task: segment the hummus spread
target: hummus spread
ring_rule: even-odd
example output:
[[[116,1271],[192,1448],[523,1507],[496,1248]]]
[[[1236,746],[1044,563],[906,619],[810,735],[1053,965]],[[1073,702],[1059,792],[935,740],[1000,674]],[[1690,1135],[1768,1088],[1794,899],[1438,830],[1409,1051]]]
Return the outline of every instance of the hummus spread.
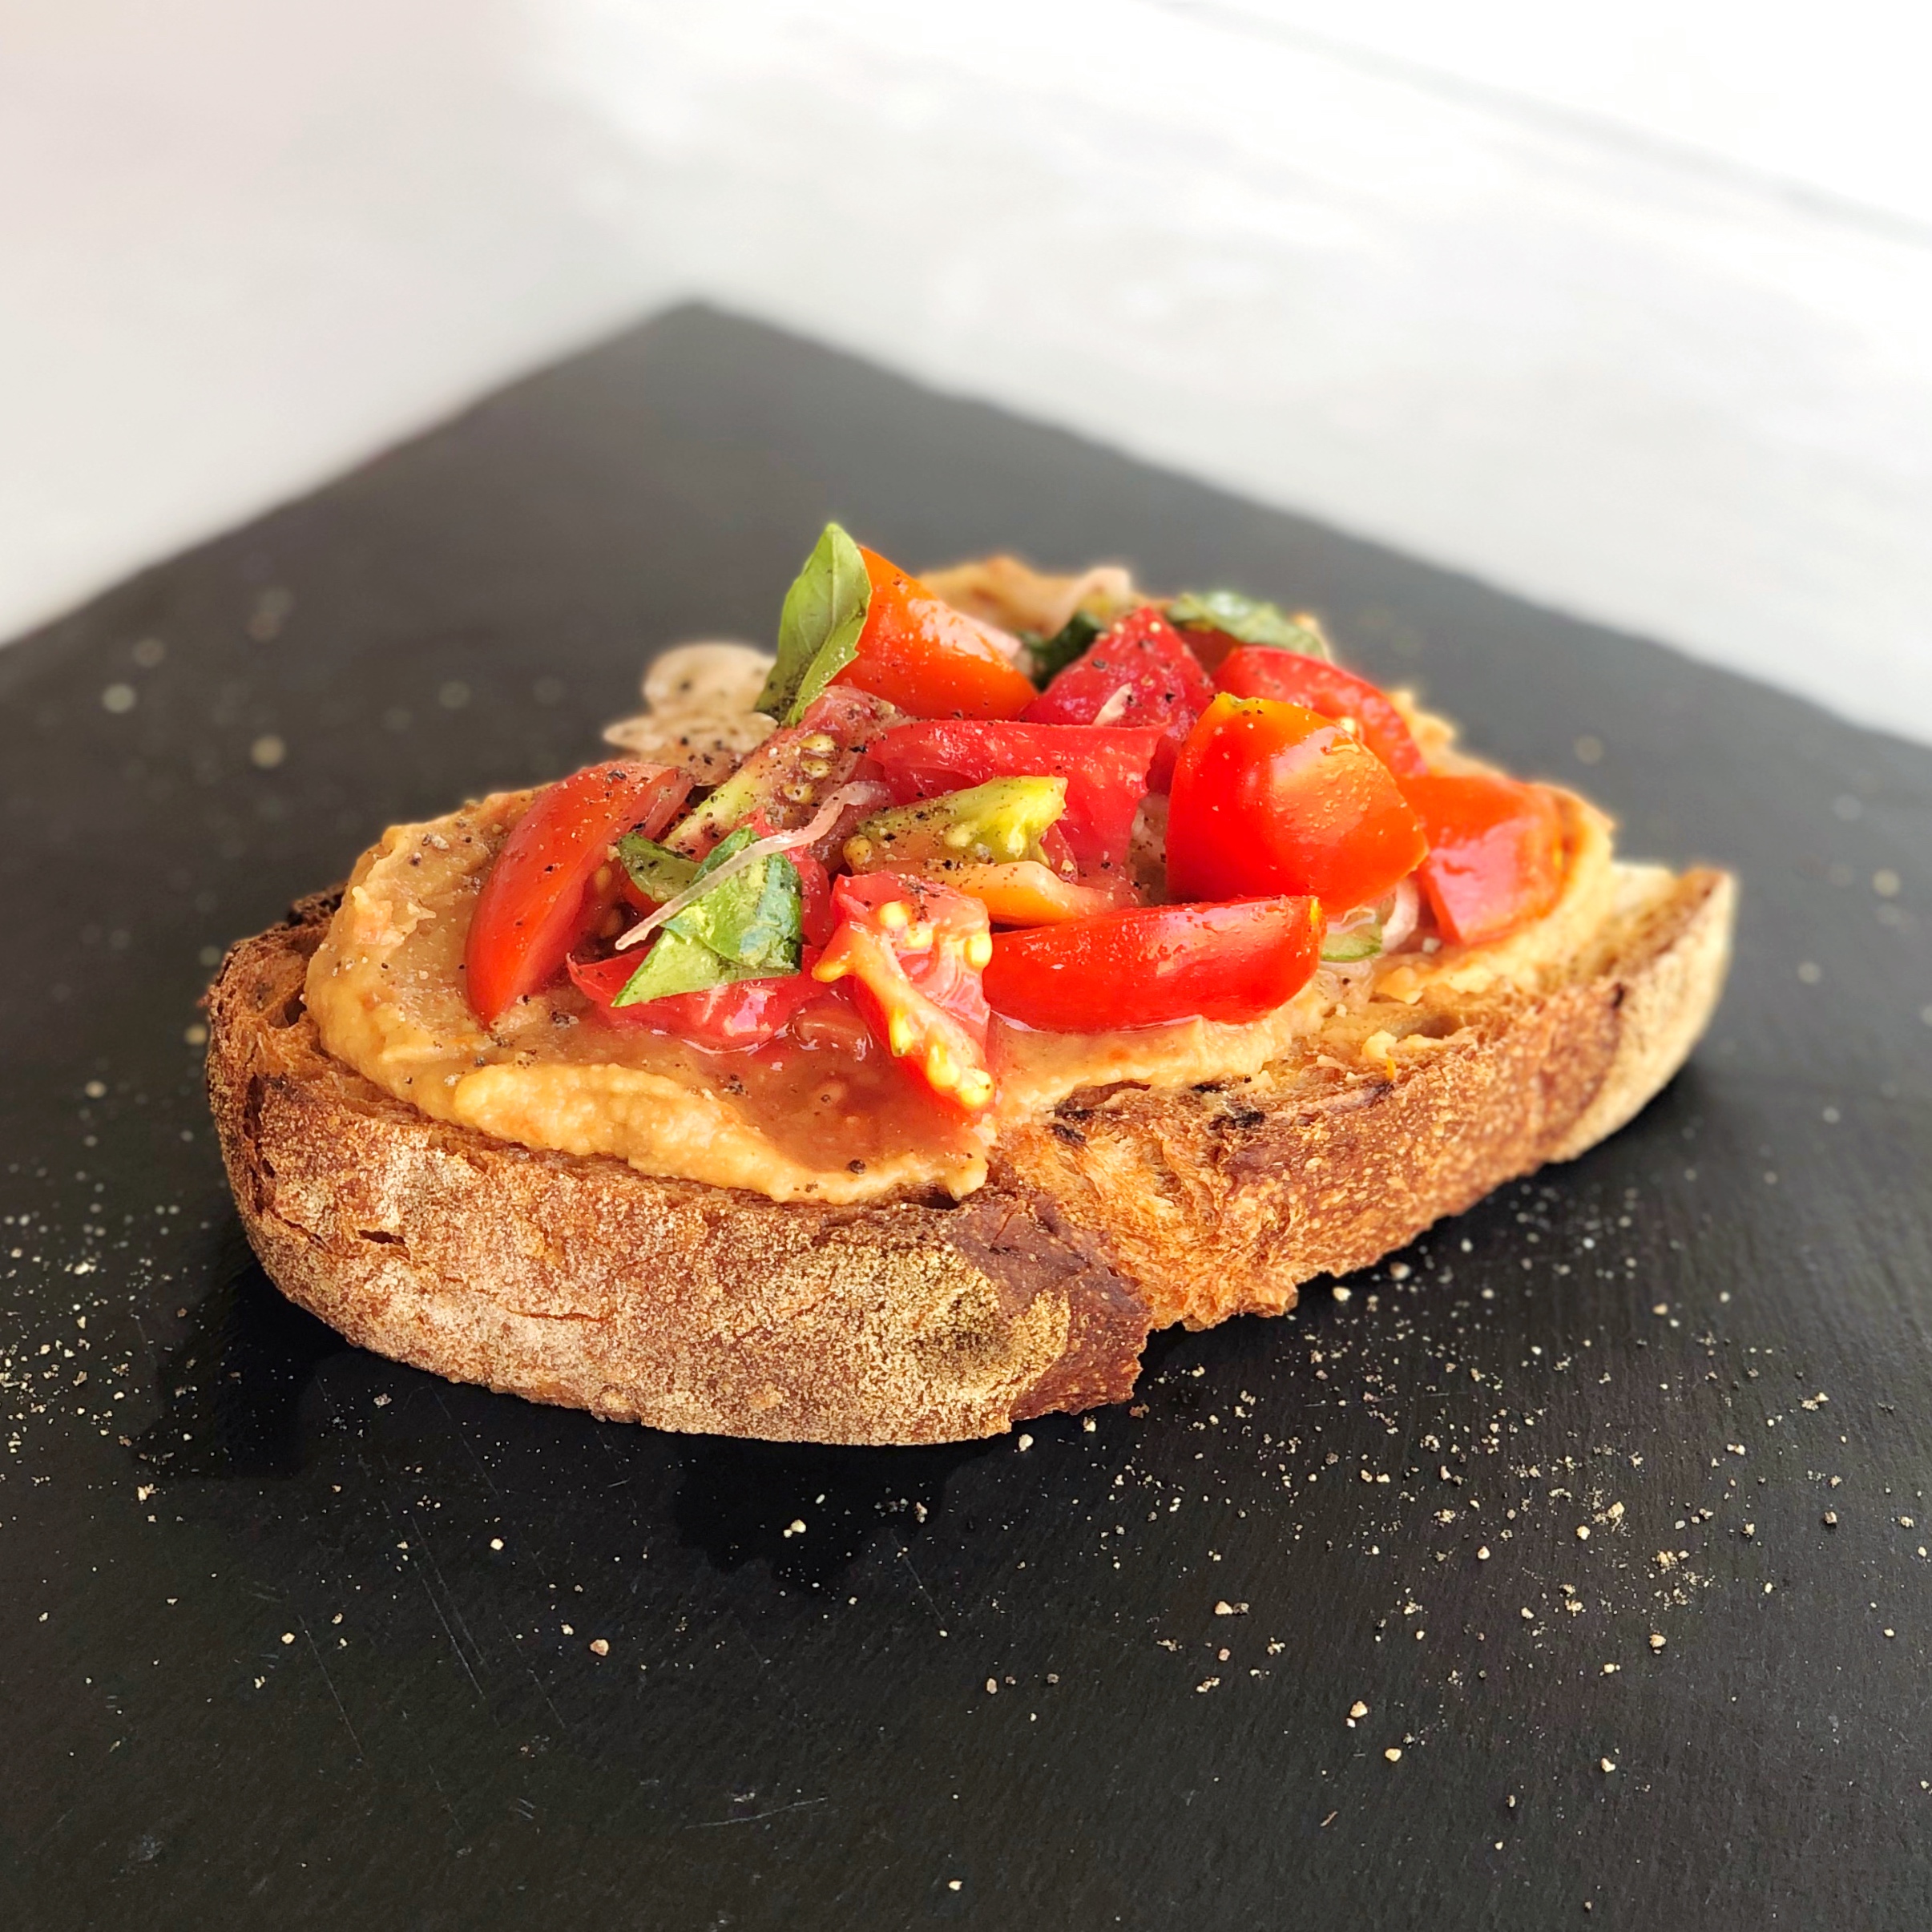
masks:
[[[434,822],[392,828],[361,859],[307,977],[307,1004],[327,1051],[385,1091],[432,1115],[531,1148],[620,1158],[650,1175],[839,1204],[976,1190],[1001,1131],[1039,1118],[1076,1091],[1123,1083],[1171,1090],[1244,1077],[1309,1048],[1318,1032],[1325,1052],[1361,1033],[1365,1014],[1421,1006],[1433,987],[1466,998],[1502,982],[1530,990],[1572,972],[1614,920],[1619,890],[1607,819],[1584,802],[1563,795],[1570,833],[1563,896],[1544,919],[1489,946],[1397,953],[1346,974],[1325,970],[1276,1012],[1244,1026],[1196,1020],[1091,1036],[1035,1033],[994,1019],[989,1052],[999,1093],[988,1115],[970,1123],[939,1102],[883,1053],[807,1048],[783,1037],[758,1051],[716,1055],[604,1015],[568,984],[529,998],[486,1031],[466,1002],[462,954],[481,881],[531,794],[498,793]],[[1400,1026],[1373,1031],[1368,1056],[1439,1043]]]

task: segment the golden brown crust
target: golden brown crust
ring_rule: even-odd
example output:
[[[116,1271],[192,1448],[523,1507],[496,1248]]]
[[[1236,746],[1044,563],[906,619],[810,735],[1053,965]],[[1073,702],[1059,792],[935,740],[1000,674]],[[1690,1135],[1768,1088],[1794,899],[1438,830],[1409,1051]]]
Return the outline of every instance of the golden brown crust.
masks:
[[[1710,1017],[1727,964],[1734,887],[1726,874],[1700,870],[1647,892],[1569,983],[1421,1012],[1402,1049],[1380,1061],[1310,1055],[1248,1081],[1179,1094],[1122,1087],[1081,1095],[1002,1142],[988,1186],[959,1204],[810,1205],[644,1176],[618,1161],[536,1152],[426,1117],[326,1055],[300,1002],[304,970],[334,903],[321,897],[231,952],[210,997],[209,1087],[223,1150],[244,1222],[266,1269],[285,1293],[360,1344],[452,1377],[670,1429],[836,1442],[924,1442],[997,1434],[1023,1418],[1125,1398],[1150,1327],[1286,1309],[1309,1277],[1363,1266],[1515,1176],[1579,1152],[1627,1119],[1673,1073]]]

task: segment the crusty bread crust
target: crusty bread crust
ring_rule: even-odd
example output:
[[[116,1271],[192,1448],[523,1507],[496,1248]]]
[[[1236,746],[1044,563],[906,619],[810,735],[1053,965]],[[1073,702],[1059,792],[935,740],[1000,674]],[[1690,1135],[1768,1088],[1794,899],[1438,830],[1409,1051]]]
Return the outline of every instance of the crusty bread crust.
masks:
[[[841,1443],[919,1443],[988,1436],[1027,1418],[1125,1399],[1151,1329],[1289,1309],[1301,1281],[1365,1265],[1513,1176],[1580,1152],[1630,1118],[1674,1073],[1711,1017],[1728,963],[1735,887],[1725,873],[1690,872],[1651,894],[1569,983],[1434,1010],[1428,1050],[1353,1066],[1315,1055],[1248,1081],[1176,1094],[1124,1087],[1074,1095],[1048,1119],[1002,1139],[987,1186],[963,1201],[825,1207],[647,1176],[616,1160],[538,1152],[427,1118],[327,1055],[301,1002],[305,970],[337,901],[325,894],[232,950],[210,994],[209,1091],[224,1159],[248,1237],[280,1290],[360,1345],[455,1379],[672,1430]]]

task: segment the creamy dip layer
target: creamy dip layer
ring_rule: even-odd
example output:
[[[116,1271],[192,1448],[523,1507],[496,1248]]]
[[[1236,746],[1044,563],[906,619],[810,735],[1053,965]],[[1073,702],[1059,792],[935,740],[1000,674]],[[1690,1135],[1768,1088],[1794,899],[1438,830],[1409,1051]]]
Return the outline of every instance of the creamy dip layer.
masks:
[[[619,1157],[644,1172],[791,1199],[853,1204],[941,1192],[961,1198],[984,1184],[989,1152],[1002,1129],[1041,1116],[1075,1091],[1121,1083],[1175,1089],[1249,1075],[1289,1054],[1330,1020],[1377,997],[1414,1003],[1438,982],[1466,997],[1503,981],[1530,990],[1572,970],[1615,914],[1615,881],[1607,820],[1582,801],[1564,797],[1570,835],[1564,893],[1546,918],[1490,946],[1395,954],[1349,979],[1325,971],[1285,1006],[1246,1026],[1195,1021],[1095,1035],[1039,1035],[994,1020],[990,1050],[1000,1093],[987,1118],[970,1123],[928,1094],[885,1054],[806,1048],[782,1039],[752,1053],[711,1054],[632,1023],[612,1022],[567,985],[521,1002],[490,1031],[478,1025],[465,999],[462,957],[472,910],[490,863],[532,795],[498,793],[434,822],[392,828],[361,859],[307,977],[306,1001],[327,1051],[381,1088],[430,1115],[534,1148]]]

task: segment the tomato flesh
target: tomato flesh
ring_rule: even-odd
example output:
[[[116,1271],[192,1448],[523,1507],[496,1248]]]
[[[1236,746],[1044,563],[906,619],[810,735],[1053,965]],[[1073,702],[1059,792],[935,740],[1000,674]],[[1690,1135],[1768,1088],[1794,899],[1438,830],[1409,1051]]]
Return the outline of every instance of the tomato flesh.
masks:
[[[1059,923],[1115,910],[1133,895],[1123,881],[1107,888],[1084,885],[1059,876],[1047,865],[1034,860],[946,867],[941,875],[947,885],[985,905],[990,919],[998,925],[1027,926]]]
[[[1067,780],[1066,810],[1054,828],[1081,866],[1117,869],[1124,859],[1135,813],[1148,788],[1149,770],[1162,740],[1157,728],[934,721],[897,726],[873,739],[869,749],[896,802],[903,803],[965,789],[1003,776],[1062,776]]]
[[[1214,696],[1214,685],[1179,631],[1157,607],[1148,604],[1128,614],[1102,635],[1082,656],[1059,673],[1022,713],[1028,723],[1091,725],[1095,723],[1157,728],[1163,734],[1150,773],[1155,791],[1167,791],[1178,752],[1193,722]]]
[[[986,1043],[990,1017],[980,976],[991,950],[986,911],[978,902],[943,885],[902,874],[881,873],[841,877],[834,883],[833,900],[841,922],[812,974],[821,983],[845,982],[878,1041],[913,1079],[969,1115],[981,1113],[992,1100],[994,1084],[986,1063]]]
[[[824,801],[857,772],[869,740],[899,717],[896,708],[870,693],[833,688],[820,693],[796,724],[776,730],[671,831],[665,843],[684,857],[701,859],[739,825],[756,821],[770,830],[794,829],[809,821]]]
[[[1477,943],[1495,938],[1548,912],[1562,891],[1565,828],[1555,796],[1546,787],[1489,775],[1438,775],[1406,780],[1404,789],[1426,827],[1431,849],[1418,874],[1419,883],[1445,936],[1457,943]]]
[[[1224,657],[1215,676],[1220,691],[1242,698],[1260,698],[1293,704],[1332,720],[1353,720],[1359,725],[1364,742],[1400,778],[1426,775],[1429,768],[1399,710],[1385,693],[1369,682],[1319,659],[1290,651],[1239,645]]]
[[[615,840],[635,828],[653,837],[663,830],[690,791],[690,779],[676,769],[617,760],[588,768],[541,790],[514,825],[486,878],[472,915],[465,948],[466,990],[471,1009],[487,1027],[518,1000],[539,989],[561,970],[571,950],[618,898],[622,868],[609,867],[607,892],[592,886]]]
[[[1220,695],[1190,733],[1176,768],[1168,831],[1169,893],[1176,899],[1216,901],[1264,896],[1309,894],[1337,912],[1381,899],[1420,863],[1428,849],[1422,823],[1379,759],[1344,728],[1299,705]]]
[[[916,718],[1006,719],[1017,716],[1035,698],[1033,684],[974,620],[947,604],[922,582],[869,549],[860,547],[871,585],[870,599],[854,659],[838,673],[833,682],[871,692]]]
[[[1131,1028],[1196,1017],[1232,1024],[1252,1021],[1280,1006],[1306,985],[1319,960],[1322,925],[1318,904],[1308,896],[1288,896],[1218,905],[1198,904],[1137,908],[996,936],[984,983],[988,1002],[1002,1016],[1039,1031],[1086,1033]]]

